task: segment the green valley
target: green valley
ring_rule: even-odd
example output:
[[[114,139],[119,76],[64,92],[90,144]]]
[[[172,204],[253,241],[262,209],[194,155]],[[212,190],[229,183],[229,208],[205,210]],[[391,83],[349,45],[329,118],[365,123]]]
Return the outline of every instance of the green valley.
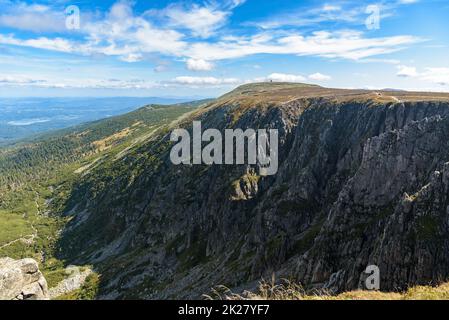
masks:
[[[56,243],[61,230],[70,218],[64,212],[65,202],[70,195],[73,183],[96,165],[111,158],[117,157],[120,153],[124,154],[136,144],[151,139],[154,133],[164,126],[169,124],[181,116],[194,110],[205,101],[167,106],[163,105],[150,105],[124,115],[106,119],[43,135],[32,140],[23,141],[9,148],[0,149],[0,257],[10,257],[16,259],[33,258],[40,262],[41,268],[50,286],[55,285],[65,277],[65,262],[58,259]]]

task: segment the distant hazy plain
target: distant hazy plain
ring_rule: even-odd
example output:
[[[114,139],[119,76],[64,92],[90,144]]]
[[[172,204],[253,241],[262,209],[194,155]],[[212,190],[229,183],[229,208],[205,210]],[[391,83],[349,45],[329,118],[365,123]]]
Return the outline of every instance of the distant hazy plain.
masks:
[[[152,97],[146,98],[135,98],[122,97],[118,98],[6,98],[0,98],[0,147],[14,142],[20,139],[29,137],[39,133],[65,128],[82,123],[109,117],[125,113],[131,111],[148,104],[170,104],[188,101],[181,99],[159,98]]]

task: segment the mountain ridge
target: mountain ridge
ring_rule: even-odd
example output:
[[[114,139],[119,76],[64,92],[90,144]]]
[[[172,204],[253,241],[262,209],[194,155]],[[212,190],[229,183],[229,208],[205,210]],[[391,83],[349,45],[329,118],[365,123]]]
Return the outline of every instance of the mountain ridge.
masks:
[[[328,237],[334,228],[343,228],[341,221],[330,226],[328,215],[339,217],[332,205],[337,206],[367,157],[368,146],[391,132],[404,131],[406,135],[421,129],[421,123],[431,123],[426,135],[432,135],[432,125],[444,127],[448,112],[447,95],[441,94],[442,99],[425,93],[383,92],[340,90],[312,87],[279,90],[268,102],[264,96],[229,94],[195,111],[179,125],[190,130],[191,120],[202,121],[204,128],[277,128],[280,132],[280,171],[275,177],[261,178],[253,166],[233,166],[225,168],[214,166],[173,167],[169,161],[169,131],[165,130],[152,142],[138,146],[127,156],[126,163],[109,164],[74,189],[77,214],[61,242],[61,247],[67,249],[67,256],[78,257],[73,261],[95,263],[104,271],[101,294],[110,298],[197,298],[214,286],[222,284],[234,288],[257,281],[274,273],[281,277],[293,277],[308,287],[320,287],[339,292],[358,288],[363,271],[371,262],[364,250],[374,253],[378,248],[369,246],[357,252],[359,237],[368,234],[371,213],[382,226],[389,219],[396,219],[393,211],[386,210],[401,197],[395,190],[395,198],[375,207],[369,207],[360,227],[357,219],[346,227],[349,234],[354,233],[354,239]],[[423,276],[421,272],[393,281],[394,270],[381,275],[385,291],[448,276],[443,267],[438,275]],[[335,265],[337,259],[328,250],[338,244],[355,247],[349,256],[364,262],[355,264],[341,262],[340,269]],[[95,189],[98,179],[105,181],[108,193]],[[402,192],[405,181],[387,181],[375,183],[393,183]],[[388,260],[375,260],[385,270],[390,270]],[[111,172],[106,181],[100,172]],[[336,254],[344,254],[344,248],[337,247]],[[418,227],[413,219],[412,235]],[[378,241],[375,233],[370,235],[374,242]],[[440,159],[449,159],[443,151]],[[110,267],[112,263],[120,265],[117,269]]]
[[[255,289],[260,280],[273,277],[293,279],[308,289],[325,289],[336,293],[359,288],[363,282],[365,269],[369,264],[379,265],[382,291],[400,290],[415,285],[432,283],[437,284],[449,279],[445,250],[449,236],[446,216],[449,155],[445,135],[449,130],[449,94],[331,89],[300,84],[263,83],[243,86],[217,99],[195,107],[152,128],[147,128],[126,143],[117,140],[115,146],[71,168],[72,173],[83,168],[73,179],[63,197],[53,194],[52,211],[64,219],[62,235],[55,241],[54,256],[65,264],[92,265],[100,276],[99,298],[199,298],[215,286],[223,285],[236,290]],[[190,131],[193,120],[202,122],[204,129],[251,128],[278,129],[280,138],[279,171],[274,177],[261,177],[256,166],[173,166],[169,159],[171,130],[183,127]],[[107,142],[111,135],[107,134],[100,139]]]

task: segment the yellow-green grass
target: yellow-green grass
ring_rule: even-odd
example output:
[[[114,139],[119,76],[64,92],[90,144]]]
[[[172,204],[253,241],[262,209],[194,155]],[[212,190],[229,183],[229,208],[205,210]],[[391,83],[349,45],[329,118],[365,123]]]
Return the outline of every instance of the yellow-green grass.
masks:
[[[5,212],[4,210],[0,210],[0,248],[5,245],[17,239],[28,236],[33,234],[33,230],[29,222],[23,218],[23,216],[19,214]]]
[[[299,285],[287,280],[283,280],[280,285],[263,281],[259,286],[257,292],[251,292],[247,291],[242,294],[235,294],[225,287],[221,286],[212,290],[212,294],[204,296],[207,299],[238,300],[449,300],[449,283],[444,283],[438,286],[414,286],[403,292],[391,292],[371,291],[359,290],[333,295],[325,291],[307,292]]]

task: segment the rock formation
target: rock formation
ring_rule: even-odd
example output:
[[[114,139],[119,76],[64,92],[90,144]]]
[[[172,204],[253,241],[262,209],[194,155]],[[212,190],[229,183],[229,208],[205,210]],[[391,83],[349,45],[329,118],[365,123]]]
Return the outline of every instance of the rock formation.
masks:
[[[72,292],[72,291],[80,289],[85,282],[88,276],[92,274],[92,270],[88,268],[82,272],[79,267],[74,266],[70,266],[66,268],[66,273],[71,275],[70,276],[58,283],[56,286],[49,289],[49,294],[50,299],[56,299],[61,296],[68,293]]]
[[[274,177],[260,177],[255,166],[174,166],[169,159],[169,130],[161,131],[159,138],[136,145],[119,161],[103,162],[75,187],[67,211],[74,215],[59,244],[66,258],[77,264],[94,264],[102,273],[101,295],[111,298],[197,298],[217,284],[233,288],[245,288],[272,276],[292,278],[308,288],[324,288],[337,292],[358,288],[367,265],[376,265],[380,268],[381,290],[394,290],[417,284],[438,283],[449,279],[449,101],[447,95],[336,90],[314,87],[284,87],[273,84],[243,87],[205,107],[176,125],[191,129],[192,120],[202,121],[203,129],[248,128],[277,128],[280,136],[279,171]]]
[[[44,300],[48,299],[48,294],[47,283],[43,275],[39,270],[37,262],[32,259],[14,260],[10,258],[0,258],[0,300]]]

